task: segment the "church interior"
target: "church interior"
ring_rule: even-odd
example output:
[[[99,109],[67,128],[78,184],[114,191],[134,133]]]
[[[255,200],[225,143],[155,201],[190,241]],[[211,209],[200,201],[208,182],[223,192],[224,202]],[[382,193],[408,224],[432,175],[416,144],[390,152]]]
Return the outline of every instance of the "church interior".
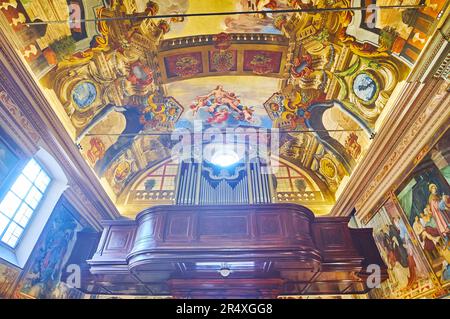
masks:
[[[0,0],[0,299],[206,299],[255,298],[268,299],[450,299],[450,0]]]

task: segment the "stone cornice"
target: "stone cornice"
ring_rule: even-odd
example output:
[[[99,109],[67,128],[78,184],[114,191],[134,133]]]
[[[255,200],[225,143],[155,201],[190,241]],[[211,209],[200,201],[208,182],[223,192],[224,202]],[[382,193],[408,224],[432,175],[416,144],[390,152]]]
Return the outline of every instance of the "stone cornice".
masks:
[[[397,100],[393,109],[386,119],[386,123],[381,127],[364,159],[358,165],[341,195],[333,208],[331,215],[342,216],[349,215],[356,205],[358,215],[367,213],[392,186],[395,180],[405,174],[406,165],[412,161],[432,136],[440,127],[448,125],[450,114],[450,95],[448,91],[449,85],[442,79],[431,78],[427,83],[406,83],[402,93]]]
[[[395,107],[376,136],[367,154],[352,174],[349,182],[334,206],[331,214],[338,216],[348,215],[356,205],[358,214],[366,214],[390,188],[395,180],[405,173],[406,165],[413,161],[418,152],[425,146],[427,142],[440,127],[448,125],[450,114],[450,95],[447,90],[449,86],[443,79],[431,79],[425,84],[416,82],[406,84],[403,93],[396,102]]]
[[[431,142],[432,138],[438,130],[442,130],[449,126],[450,112],[450,95],[448,91],[449,85],[442,80],[438,80],[433,88],[432,99],[428,99],[422,103],[425,107],[405,131],[393,150],[389,155],[385,157],[385,160],[375,176],[366,187],[363,194],[356,203],[357,212],[358,218],[362,220],[376,205],[381,198],[388,192],[394,189],[400,181],[407,177],[409,171],[408,169],[421,153],[423,149],[428,149]]]
[[[408,123],[407,119],[409,113],[405,111],[412,100],[416,97],[417,93],[423,86],[418,83],[406,83],[402,89],[402,93],[397,101],[402,100],[404,107],[396,107],[392,108],[390,113],[386,118],[385,122],[377,133],[368,151],[364,157],[354,170],[346,186],[337,200],[335,205],[331,211],[331,215],[338,216],[344,216],[350,214],[355,206],[356,202],[362,195],[369,182],[374,178],[384,159],[394,147],[396,142]],[[400,105],[398,102],[394,104]]]
[[[408,77],[408,81],[411,82],[417,81],[424,82],[431,75],[435,75],[441,69],[443,64],[447,66],[446,60],[447,60],[450,53],[450,45],[449,41],[450,35],[450,5],[441,19],[441,22],[419,56],[415,66]]]
[[[14,41],[5,30],[5,18],[0,14],[0,43],[9,45],[0,45],[0,76],[3,89],[3,99],[7,98],[11,105],[16,105],[16,112],[7,112],[3,109],[1,114],[9,125],[11,131],[14,125],[10,122],[15,121],[16,130],[22,130],[21,136],[27,136],[30,140],[27,145],[38,143],[54,156],[64,170],[69,180],[69,188],[65,193],[74,206],[78,208],[81,214],[96,227],[100,227],[99,221],[103,219],[113,219],[121,217],[115,206],[103,189],[98,179],[82,157],[76,146],[63,126],[28,67],[18,54],[18,50],[11,45]],[[30,131],[34,131],[38,134],[39,140],[34,138]],[[28,128],[24,123],[29,123]],[[10,119],[5,117],[9,114]]]
[[[448,17],[441,28],[437,30],[427,46],[422,53],[418,63],[411,73],[401,90],[384,122],[378,131],[366,155],[356,168],[332,210],[330,215],[339,216],[349,215],[356,206],[359,218],[368,213],[392,186],[395,180],[406,174],[406,165],[411,162],[437,130],[449,123],[450,109],[449,85],[439,72],[442,64],[446,67],[448,61],[449,44],[444,35],[449,33],[450,25]]]

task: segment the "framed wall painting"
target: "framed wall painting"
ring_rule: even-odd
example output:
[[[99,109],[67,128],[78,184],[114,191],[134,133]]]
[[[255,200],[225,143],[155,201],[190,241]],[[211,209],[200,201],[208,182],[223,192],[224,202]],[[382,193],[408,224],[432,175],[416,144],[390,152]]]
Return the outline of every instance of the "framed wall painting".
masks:
[[[450,284],[450,186],[449,182],[450,178],[450,130],[447,130],[434,145],[423,159],[416,166],[408,177],[399,187],[395,194],[401,207],[404,212],[408,222],[414,231],[416,237],[426,257],[441,283],[446,286]]]
[[[430,276],[430,270],[417,244],[412,229],[408,226],[408,222],[403,212],[393,198],[388,198],[376,211],[368,222],[362,226],[368,228],[373,228],[373,236],[382,258],[388,268],[388,272],[389,278],[381,284],[379,288],[373,289],[370,293],[371,296],[377,298],[396,298],[400,299],[411,298],[416,298],[429,293],[435,290],[435,286]]]

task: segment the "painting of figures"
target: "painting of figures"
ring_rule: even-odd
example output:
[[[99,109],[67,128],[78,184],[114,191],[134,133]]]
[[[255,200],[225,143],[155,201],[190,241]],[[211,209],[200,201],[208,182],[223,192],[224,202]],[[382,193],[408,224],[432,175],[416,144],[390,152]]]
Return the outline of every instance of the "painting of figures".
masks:
[[[44,231],[43,235],[38,243],[33,256],[30,258],[31,263],[26,266],[26,272],[19,286],[21,296],[27,298],[44,298],[48,299],[55,298],[65,298],[71,293],[71,289],[61,281],[62,274],[65,270],[64,266],[68,259],[74,244],[76,240],[77,232],[81,230],[82,226],[78,220],[74,218],[71,206],[65,203],[64,198],[59,201],[50,218]]]
[[[398,199],[415,234],[423,250],[433,269],[442,282],[450,282],[450,276],[450,201],[449,197],[450,193],[449,178],[448,174],[450,158],[450,131],[447,131],[437,144],[433,148],[425,158],[419,163],[412,173],[410,178],[406,180],[400,188],[397,194]]]
[[[377,246],[384,261],[388,268],[389,279],[381,284],[380,288],[370,292],[380,298],[386,297],[393,298],[414,298],[433,287],[432,281],[430,280],[427,268],[418,247],[413,244],[413,236],[411,228],[407,226],[407,222],[402,212],[393,200],[389,198],[375,214],[373,217],[364,227],[368,227],[373,228],[373,235]]]
[[[253,76],[240,77],[236,76],[214,76],[214,77],[190,79],[184,80],[182,87],[175,83],[166,85],[168,91],[172,94],[176,94],[180,104],[185,105],[186,113],[185,111],[175,125],[176,128],[184,128],[193,129],[193,123],[200,120],[204,128],[211,127],[223,129],[229,127],[261,127],[268,128],[272,127],[272,122],[263,106],[268,96],[261,92],[270,92],[277,89],[279,83],[279,79],[273,78],[265,78]],[[258,90],[253,89],[253,85],[259,86]]]
[[[206,118],[207,123],[214,124],[220,124],[224,122],[228,124],[244,122],[252,124],[256,122],[253,116],[254,109],[242,105],[240,100],[234,92],[229,92],[224,89],[222,85],[218,85],[215,89],[211,91],[207,94],[202,96],[197,96],[196,101],[191,107],[195,115],[197,113]],[[208,113],[204,112],[206,109]]]

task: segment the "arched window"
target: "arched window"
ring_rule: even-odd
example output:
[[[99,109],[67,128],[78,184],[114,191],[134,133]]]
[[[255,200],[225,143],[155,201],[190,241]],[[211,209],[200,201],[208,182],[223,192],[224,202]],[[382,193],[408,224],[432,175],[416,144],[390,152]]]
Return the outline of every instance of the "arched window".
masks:
[[[68,186],[67,177],[57,161],[45,150],[41,148],[36,152],[32,158],[22,158],[23,162],[10,175],[9,181],[0,192],[0,258],[19,267],[24,267],[34,248],[56,204]]]
[[[176,184],[178,169],[178,162],[169,158],[148,169],[139,175],[129,184],[129,188],[125,189],[116,201],[116,205],[122,207],[121,213],[131,217],[141,210],[154,205],[174,204]]]
[[[277,160],[273,160],[272,164],[275,174],[277,182],[276,189],[277,192],[291,192],[314,191],[318,189],[310,182],[308,178],[297,169],[282,162]]]
[[[178,162],[168,161],[159,166],[148,173],[144,181],[139,185],[137,189],[141,190],[154,191],[171,191],[175,190],[175,180],[177,175],[178,169]]]
[[[51,180],[47,173],[35,159],[31,159],[26,165],[16,179],[4,197],[0,200],[0,241],[12,248],[15,248],[43,198]]]
[[[275,202],[283,203],[287,202],[301,204],[313,210],[317,214],[323,214],[328,213],[332,203],[326,195],[322,191],[314,179],[303,169],[281,158],[272,157],[271,162],[272,169],[275,176],[274,186],[275,192]]]

